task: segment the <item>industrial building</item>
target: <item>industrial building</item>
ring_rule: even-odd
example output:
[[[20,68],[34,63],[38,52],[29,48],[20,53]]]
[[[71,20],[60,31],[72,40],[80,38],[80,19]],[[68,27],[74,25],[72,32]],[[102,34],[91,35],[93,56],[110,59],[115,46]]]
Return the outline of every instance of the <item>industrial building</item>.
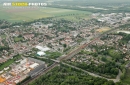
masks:
[[[32,58],[25,58],[21,60],[20,60],[18,64],[16,65],[15,63],[14,66],[8,67],[2,70],[9,70],[7,73],[7,71],[5,72],[1,71],[0,78],[0,85],[15,85],[23,80],[29,76],[34,77],[40,73],[45,69],[45,62]],[[10,67],[10,70],[9,69]]]
[[[30,66],[30,67],[32,67],[32,69],[35,69],[31,71],[28,73],[29,76],[33,77],[37,75],[42,71],[45,69],[45,62],[33,58],[29,58],[29,60],[34,61],[36,63]],[[39,65],[38,64],[39,64]],[[37,66],[38,65],[38,66]],[[35,68],[36,67],[36,68]]]

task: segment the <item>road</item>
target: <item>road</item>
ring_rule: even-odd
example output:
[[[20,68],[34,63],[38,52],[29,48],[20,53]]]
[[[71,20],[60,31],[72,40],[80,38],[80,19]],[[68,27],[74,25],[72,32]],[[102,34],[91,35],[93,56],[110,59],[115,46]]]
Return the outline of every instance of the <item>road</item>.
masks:
[[[99,75],[88,71],[82,69],[72,65],[68,64],[64,62],[61,62],[63,64],[68,66],[72,68],[74,68],[78,70],[82,70],[80,71],[87,73],[92,76],[102,78],[107,80],[111,80],[115,82],[119,82],[120,81],[120,77],[122,73],[120,69],[119,72],[119,73],[116,78],[117,79],[110,79]],[[54,59],[50,59],[55,62],[60,62],[60,61]],[[44,57],[39,57],[40,58],[42,58],[49,59]]]
[[[15,50],[13,51],[17,53],[14,54],[18,54],[19,53],[17,49],[15,47],[11,40],[11,36],[10,38],[9,33],[5,32],[5,33],[7,37],[8,43],[11,47],[12,45],[12,48]]]
[[[77,67],[66,63],[62,62],[62,64],[66,65],[72,68],[79,70],[88,74],[92,76],[102,78],[107,80],[111,80],[115,82],[119,82],[120,81],[120,77],[122,73],[121,72],[119,69],[119,73],[116,78],[117,79],[111,79],[98,75],[94,73],[90,72],[87,71]]]
[[[101,38],[102,36],[115,30],[116,30],[118,29],[114,29],[110,30],[96,37],[92,40],[91,41],[80,46],[76,49],[65,56],[64,56],[60,58],[57,58],[59,59],[54,62],[58,61],[57,64],[53,64],[52,66],[47,68],[45,72],[44,71],[36,77],[34,79],[30,80],[23,84],[21,85],[26,85],[30,82],[31,82],[39,77],[52,69],[57,66],[58,66],[59,61],[60,62],[64,63],[62,61],[70,58],[81,51],[83,49],[89,45],[95,42]],[[120,76],[120,71],[118,77],[115,79],[109,79],[98,75],[84,70],[76,67],[75,66],[71,66],[71,67],[82,70],[82,71],[87,73],[92,76],[97,77],[103,78],[109,80],[114,80],[112,81],[117,82],[121,79],[119,78]],[[67,65],[67,64],[66,63],[66,65]],[[69,64],[69,66],[70,66],[70,65]]]

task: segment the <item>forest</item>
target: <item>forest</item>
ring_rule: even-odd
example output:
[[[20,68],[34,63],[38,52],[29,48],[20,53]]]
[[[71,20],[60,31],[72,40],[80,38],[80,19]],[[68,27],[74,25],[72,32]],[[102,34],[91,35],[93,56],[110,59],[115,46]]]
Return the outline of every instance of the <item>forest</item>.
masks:
[[[56,67],[46,74],[37,79],[29,84],[30,85],[123,85],[119,82],[116,83],[116,84],[112,81],[108,81],[104,79],[93,77],[89,75],[86,73],[84,73],[79,70],[77,70],[75,69],[62,64],[61,63],[59,67]]]

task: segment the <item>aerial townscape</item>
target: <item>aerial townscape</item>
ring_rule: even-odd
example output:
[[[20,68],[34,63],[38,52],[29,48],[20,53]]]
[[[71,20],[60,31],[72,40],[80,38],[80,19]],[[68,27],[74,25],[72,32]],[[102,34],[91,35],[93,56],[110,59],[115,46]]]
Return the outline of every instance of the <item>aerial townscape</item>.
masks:
[[[0,3],[0,85],[130,85],[130,0],[112,0],[108,1],[102,0],[56,0],[42,0],[44,1],[36,0],[1,0]],[[45,6],[21,6],[24,2],[35,3],[33,2],[45,3]],[[5,6],[5,1],[10,3],[12,2],[16,2],[20,4],[20,6]]]

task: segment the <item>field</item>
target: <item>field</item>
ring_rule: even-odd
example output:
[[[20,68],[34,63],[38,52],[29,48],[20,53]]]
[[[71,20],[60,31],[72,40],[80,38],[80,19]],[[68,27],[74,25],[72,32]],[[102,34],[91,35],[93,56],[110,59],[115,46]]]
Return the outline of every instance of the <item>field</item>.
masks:
[[[107,27],[103,27],[101,28],[96,30],[96,31],[101,33],[104,32],[105,32],[111,29],[112,28]]]
[[[55,17],[59,19],[60,18],[64,18],[64,19],[76,21],[80,19],[78,18],[89,19],[90,16],[88,16],[92,13],[84,11],[72,10],[68,9],[52,8],[47,7],[45,8],[46,7],[42,8],[43,7],[35,8],[37,7],[33,8],[28,8],[30,7],[26,8],[22,8],[18,7],[20,8],[16,7],[18,8],[14,7],[16,8],[12,7],[7,7],[9,8],[5,7],[0,7],[0,19],[3,19],[7,20],[11,22],[16,22],[27,21],[31,21],[35,19],[44,18],[51,17]]]
[[[14,40],[16,42],[22,41],[24,39],[21,37],[15,37]]]

